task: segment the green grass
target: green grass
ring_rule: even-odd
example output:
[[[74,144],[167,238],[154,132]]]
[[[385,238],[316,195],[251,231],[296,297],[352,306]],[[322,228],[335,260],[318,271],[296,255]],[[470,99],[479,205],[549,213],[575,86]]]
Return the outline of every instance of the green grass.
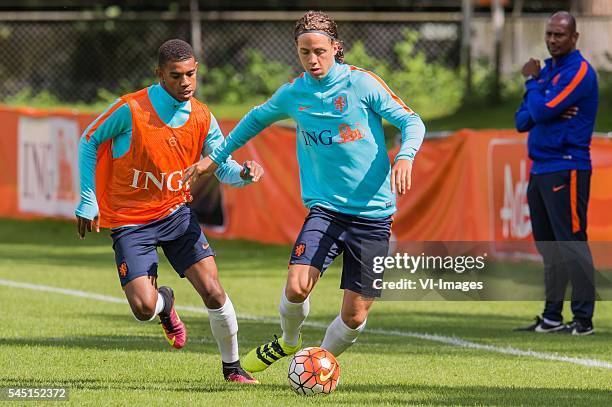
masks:
[[[172,350],[162,337],[159,325],[135,322],[126,304],[110,303],[87,298],[10,287],[0,284],[0,302],[2,329],[0,336],[0,386],[69,386],[71,404],[128,405],[294,405],[298,404],[355,405],[379,404],[398,405],[610,405],[612,370],[453,346],[427,340],[366,331],[355,346],[340,357],[341,381],[337,391],[328,397],[301,398],[291,392],[286,382],[287,361],[282,361],[258,375],[261,385],[247,388],[225,383],[220,374],[220,359],[204,313],[181,312],[190,333],[187,347],[180,351]],[[438,334],[500,347],[508,347],[612,362],[612,302],[598,302],[596,312],[596,336],[577,338],[569,336],[512,333],[511,328],[528,322],[541,308],[540,302],[377,302],[367,324],[370,329]],[[123,296],[116,273],[110,239],[105,231],[79,242],[74,226],[70,222],[0,220],[0,279],[87,291],[119,298]],[[214,241],[221,279],[239,314],[276,319],[279,294],[285,278],[289,248],[238,241]],[[327,324],[334,318],[340,306],[339,266],[330,269],[312,295],[310,321]],[[278,324],[239,317],[241,354],[280,331]],[[159,282],[174,287],[178,305],[201,307],[202,303],[187,281],[179,279],[161,255]],[[305,345],[317,344],[324,332],[319,328],[305,327]]]

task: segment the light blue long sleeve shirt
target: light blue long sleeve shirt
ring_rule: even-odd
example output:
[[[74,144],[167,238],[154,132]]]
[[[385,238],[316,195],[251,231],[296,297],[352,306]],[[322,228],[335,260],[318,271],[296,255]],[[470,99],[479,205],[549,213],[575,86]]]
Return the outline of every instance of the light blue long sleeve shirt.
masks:
[[[112,138],[112,158],[119,158],[129,151],[132,133],[132,117],[129,105],[118,98],[108,109],[99,116],[85,129],[79,144],[80,201],[75,211],[76,215],[92,220],[98,213],[98,207],[95,190],[95,175],[97,159],[97,151],[100,145],[106,141]],[[191,112],[191,101],[182,102],[175,100],[159,83],[148,87],[148,96],[156,112],[165,124],[173,128],[181,127],[187,120]],[[242,166],[228,156],[219,167],[215,173],[220,182],[238,187],[243,186],[251,182],[240,177]],[[215,118],[211,113],[210,127],[202,148],[202,156],[207,156],[218,146],[223,143],[224,137]],[[89,140],[85,137],[94,126],[98,126],[90,135]],[[104,118],[105,114],[120,104],[108,117]]]
[[[223,163],[231,153],[271,124],[281,119],[292,118],[297,124],[297,154],[303,203],[309,208],[319,206],[346,214],[375,218],[382,218],[390,215],[396,211],[396,196],[391,192],[390,181],[391,167],[386,148],[382,122],[382,117],[401,130],[402,141],[400,150],[394,160],[406,159],[413,160],[421,145],[425,132],[425,127],[421,119],[396,96],[379,77],[360,68],[334,63],[325,77],[319,80],[306,73],[279,88],[267,102],[251,110],[239,123],[220,146],[210,154],[210,158],[217,163]]]

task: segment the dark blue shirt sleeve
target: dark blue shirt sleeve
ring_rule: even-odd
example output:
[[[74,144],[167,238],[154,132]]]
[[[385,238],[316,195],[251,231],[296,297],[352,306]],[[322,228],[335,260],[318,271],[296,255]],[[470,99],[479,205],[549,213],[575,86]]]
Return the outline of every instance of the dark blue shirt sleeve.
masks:
[[[515,126],[517,131],[522,132],[526,132],[530,130],[535,124],[535,123],[531,117],[527,108],[526,102],[524,99],[519,108],[515,114]]]
[[[546,122],[556,118],[565,110],[569,107],[573,106],[582,96],[591,91],[594,74],[585,61],[583,61],[574,68],[563,73],[556,84],[544,89],[536,81],[532,79],[526,82],[527,91],[525,96],[527,108],[532,120],[536,123]]]

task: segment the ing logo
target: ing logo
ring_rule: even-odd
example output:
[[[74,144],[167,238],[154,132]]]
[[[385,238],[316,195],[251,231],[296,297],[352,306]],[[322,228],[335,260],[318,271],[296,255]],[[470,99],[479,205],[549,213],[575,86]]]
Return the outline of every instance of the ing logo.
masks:
[[[355,129],[351,129],[350,125],[342,123],[339,127],[339,133],[341,140],[337,142],[340,144],[355,141],[364,138],[363,134],[359,131],[359,125],[356,125]]]

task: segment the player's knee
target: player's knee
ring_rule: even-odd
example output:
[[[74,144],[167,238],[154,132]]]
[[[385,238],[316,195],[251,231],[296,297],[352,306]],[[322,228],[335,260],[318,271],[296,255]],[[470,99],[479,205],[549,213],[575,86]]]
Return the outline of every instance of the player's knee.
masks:
[[[287,300],[293,303],[301,303],[305,301],[308,297],[310,293],[308,289],[304,287],[297,283],[288,283],[285,289],[285,293]]]
[[[209,308],[215,309],[222,307],[225,302],[226,294],[217,278],[211,277],[203,280],[202,283],[202,288],[200,294],[205,304]]]
[[[341,316],[342,320],[345,324],[347,326],[352,329],[356,329],[362,325],[366,321],[367,317],[367,312],[345,312],[343,311]]]
[[[226,300],[226,296],[225,292],[221,289],[212,291],[204,298],[204,302],[207,308],[212,309],[217,309],[222,308]]]
[[[145,301],[136,300],[136,301],[130,303],[131,308],[134,316],[137,320],[142,321],[148,321],[152,319],[155,315],[155,303],[151,304]]]

